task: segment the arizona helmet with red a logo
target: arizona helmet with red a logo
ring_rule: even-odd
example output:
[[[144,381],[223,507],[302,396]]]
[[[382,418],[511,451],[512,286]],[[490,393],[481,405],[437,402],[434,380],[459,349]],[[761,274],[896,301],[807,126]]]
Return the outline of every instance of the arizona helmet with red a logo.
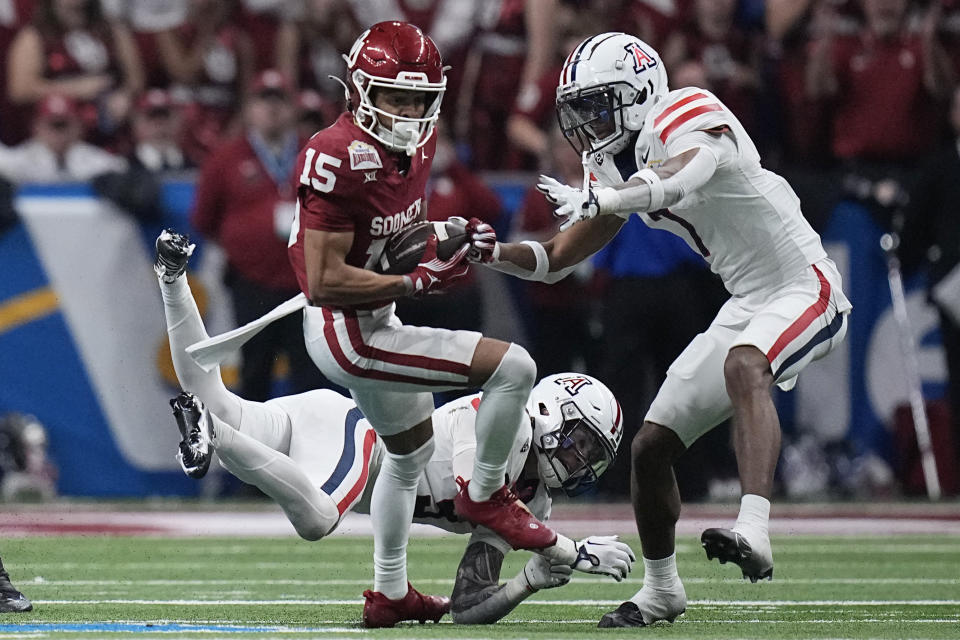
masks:
[[[351,87],[351,101],[355,106],[356,120],[361,127],[391,150],[411,155],[428,140],[439,116],[441,100],[446,86],[445,72],[440,54],[434,42],[417,27],[405,22],[389,21],[375,24],[360,35],[345,58]],[[377,89],[401,90],[424,93],[426,107],[422,117],[406,117],[392,114],[374,106],[374,94]],[[384,127],[377,115],[391,125]]]
[[[623,33],[604,33],[585,39],[570,53],[563,66],[558,84],[556,100],[558,118],[564,135],[578,153],[592,153],[602,150],[608,153],[617,153],[625,148],[633,133],[641,130],[647,114],[668,91],[667,73],[659,56],[652,47],[634,36]]]
[[[578,373],[562,373],[545,377],[532,390],[526,407],[533,423],[533,442],[538,461],[538,473],[548,488],[563,490],[568,495],[576,495],[590,489],[614,459],[622,437],[622,416],[619,404],[611,391],[596,378]]]

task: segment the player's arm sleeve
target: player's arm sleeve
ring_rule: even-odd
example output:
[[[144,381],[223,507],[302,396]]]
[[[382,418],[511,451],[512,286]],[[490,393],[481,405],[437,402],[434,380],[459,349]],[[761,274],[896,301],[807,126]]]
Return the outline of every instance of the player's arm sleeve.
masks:
[[[505,553],[485,542],[471,540],[458,567],[451,605],[451,612],[454,622],[458,624],[491,624],[501,619],[509,613],[521,602],[536,591],[528,583],[522,571],[515,577],[503,584],[499,584],[500,573]]]
[[[726,134],[703,131],[694,131],[679,136],[669,144],[668,151],[674,154],[661,168],[653,169],[647,168],[638,172],[622,185],[597,189],[596,194],[600,213],[627,216],[634,212],[646,212],[659,210],[675,205],[687,195],[705,185],[715,173],[723,160],[735,149],[735,142]]]

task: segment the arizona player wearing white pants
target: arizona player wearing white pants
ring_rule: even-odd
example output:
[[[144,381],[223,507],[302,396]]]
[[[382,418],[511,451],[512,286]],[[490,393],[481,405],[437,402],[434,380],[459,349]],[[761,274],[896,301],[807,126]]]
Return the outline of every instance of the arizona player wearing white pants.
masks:
[[[158,239],[157,271],[165,310],[171,354],[177,377],[185,391],[171,402],[183,439],[177,456],[186,474],[197,479],[206,473],[215,450],[223,466],[238,478],[261,489],[281,506],[297,533],[306,540],[319,540],[334,531],[348,511],[369,513],[371,496],[385,457],[384,444],[351,399],[331,390],[317,390],[262,402],[247,401],[226,389],[218,369],[204,370],[186,354],[187,346],[208,338],[184,272],[191,248],[185,237],[165,231]],[[455,623],[495,623],[535,590],[566,585],[573,570],[606,575],[621,581],[630,571],[634,557],[629,547],[610,536],[593,536],[577,542],[558,535],[558,543],[576,559],[565,563],[561,554],[544,551],[532,557],[519,575],[498,587],[501,564],[511,545],[491,531],[459,519],[453,509],[458,475],[469,479],[477,447],[475,426],[481,395],[475,394],[449,403],[433,412],[436,446],[418,482],[414,520],[457,533],[472,533],[454,587],[453,600],[426,595],[434,605],[409,612],[415,620],[437,619],[452,607]],[[506,473],[528,507],[538,518],[548,519],[551,506],[550,489],[574,495],[592,487],[615,456],[622,434],[621,413],[614,395],[596,379],[573,373],[552,375],[535,386],[509,452]]]
[[[565,135],[584,160],[585,185],[569,187],[543,175],[539,187],[564,219],[560,232],[546,243],[498,244],[483,256],[489,267],[527,279],[554,283],[607,243],[634,212],[648,225],[678,234],[711,265],[732,295],[707,330],[696,337],[671,366],[631,446],[633,503],[643,549],[645,573],[643,588],[615,611],[604,615],[599,626],[643,626],[658,620],[672,620],[686,609],[686,596],[676,568],[674,538],[681,503],[671,465],[693,441],[726,418],[734,417],[734,443],[743,494],[739,516],[732,529],[707,529],[701,539],[709,557],[736,563],[750,580],[773,577],[773,559],[768,536],[769,500],[780,447],[780,426],[770,392],[773,383],[789,389],[805,366],[833,350],[844,338],[851,306],[842,291],[840,277],[816,234],[802,216],[799,200],[783,178],[762,168],[758,152],[737,118],[710,92],[696,88],[668,91],[666,70],[653,47],[624,33],[604,33],[586,39],[566,58],[557,92],[557,110]]]

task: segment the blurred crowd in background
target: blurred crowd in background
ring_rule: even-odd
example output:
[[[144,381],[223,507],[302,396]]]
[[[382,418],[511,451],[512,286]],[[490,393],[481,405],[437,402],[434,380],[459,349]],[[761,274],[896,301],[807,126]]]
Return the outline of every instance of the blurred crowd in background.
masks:
[[[508,207],[491,187],[505,176],[549,174],[574,185],[582,182],[582,168],[555,125],[554,98],[560,65],[577,42],[600,31],[623,31],[637,35],[660,51],[673,88],[694,85],[711,90],[736,113],[762,153],[765,166],[784,175],[799,194],[811,224],[820,231],[838,199],[852,197],[868,206],[880,225],[904,232],[904,263],[909,269],[932,259],[935,282],[960,261],[960,216],[954,211],[960,167],[955,140],[960,127],[960,100],[954,89],[960,68],[960,0],[0,0],[0,176],[8,193],[23,183],[85,181],[145,223],[160,219],[159,184],[171,172],[194,172],[197,188],[192,230],[223,247],[228,262],[225,279],[239,324],[255,318],[298,289],[286,261],[286,236],[295,199],[297,150],[308,136],[333,122],[344,109],[343,87],[328,76],[345,77],[344,54],[365,26],[390,18],[414,22],[434,39],[450,67],[428,206],[430,217],[475,216],[493,223],[504,238],[550,237],[557,227],[547,202],[533,190]],[[555,286],[510,281],[540,375],[574,369],[598,375],[623,403],[628,428],[636,429],[670,362],[711,319],[727,294],[705,266],[676,236],[653,232],[635,218],[589,267]],[[285,352],[293,392],[325,384],[303,352],[298,320],[276,326],[245,348],[239,392],[255,400],[270,397],[275,354]],[[688,496],[730,494],[716,480],[735,476],[725,429],[717,429],[687,455],[677,473]],[[481,296],[476,278],[442,298],[400,304],[406,323],[478,329]],[[959,327],[944,315],[943,333],[950,366],[954,404],[960,403]],[[626,454],[604,478],[605,492],[626,495]],[[922,216],[908,197],[921,188]]]

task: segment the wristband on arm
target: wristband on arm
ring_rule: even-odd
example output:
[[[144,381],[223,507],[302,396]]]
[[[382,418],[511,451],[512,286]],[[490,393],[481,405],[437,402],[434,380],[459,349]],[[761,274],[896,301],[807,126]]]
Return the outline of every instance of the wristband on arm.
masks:
[[[535,270],[531,271],[511,262],[499,260],[500,249],[498,243],[493,252],[493,259],[489,262],[486,265],[496,270],[525,280],[536,281],[544,281],[548,274],[549,268],[549,260],[544,247],[540,242],[527,240],[520,243],[528,246],[534,254],[536,262]]]

